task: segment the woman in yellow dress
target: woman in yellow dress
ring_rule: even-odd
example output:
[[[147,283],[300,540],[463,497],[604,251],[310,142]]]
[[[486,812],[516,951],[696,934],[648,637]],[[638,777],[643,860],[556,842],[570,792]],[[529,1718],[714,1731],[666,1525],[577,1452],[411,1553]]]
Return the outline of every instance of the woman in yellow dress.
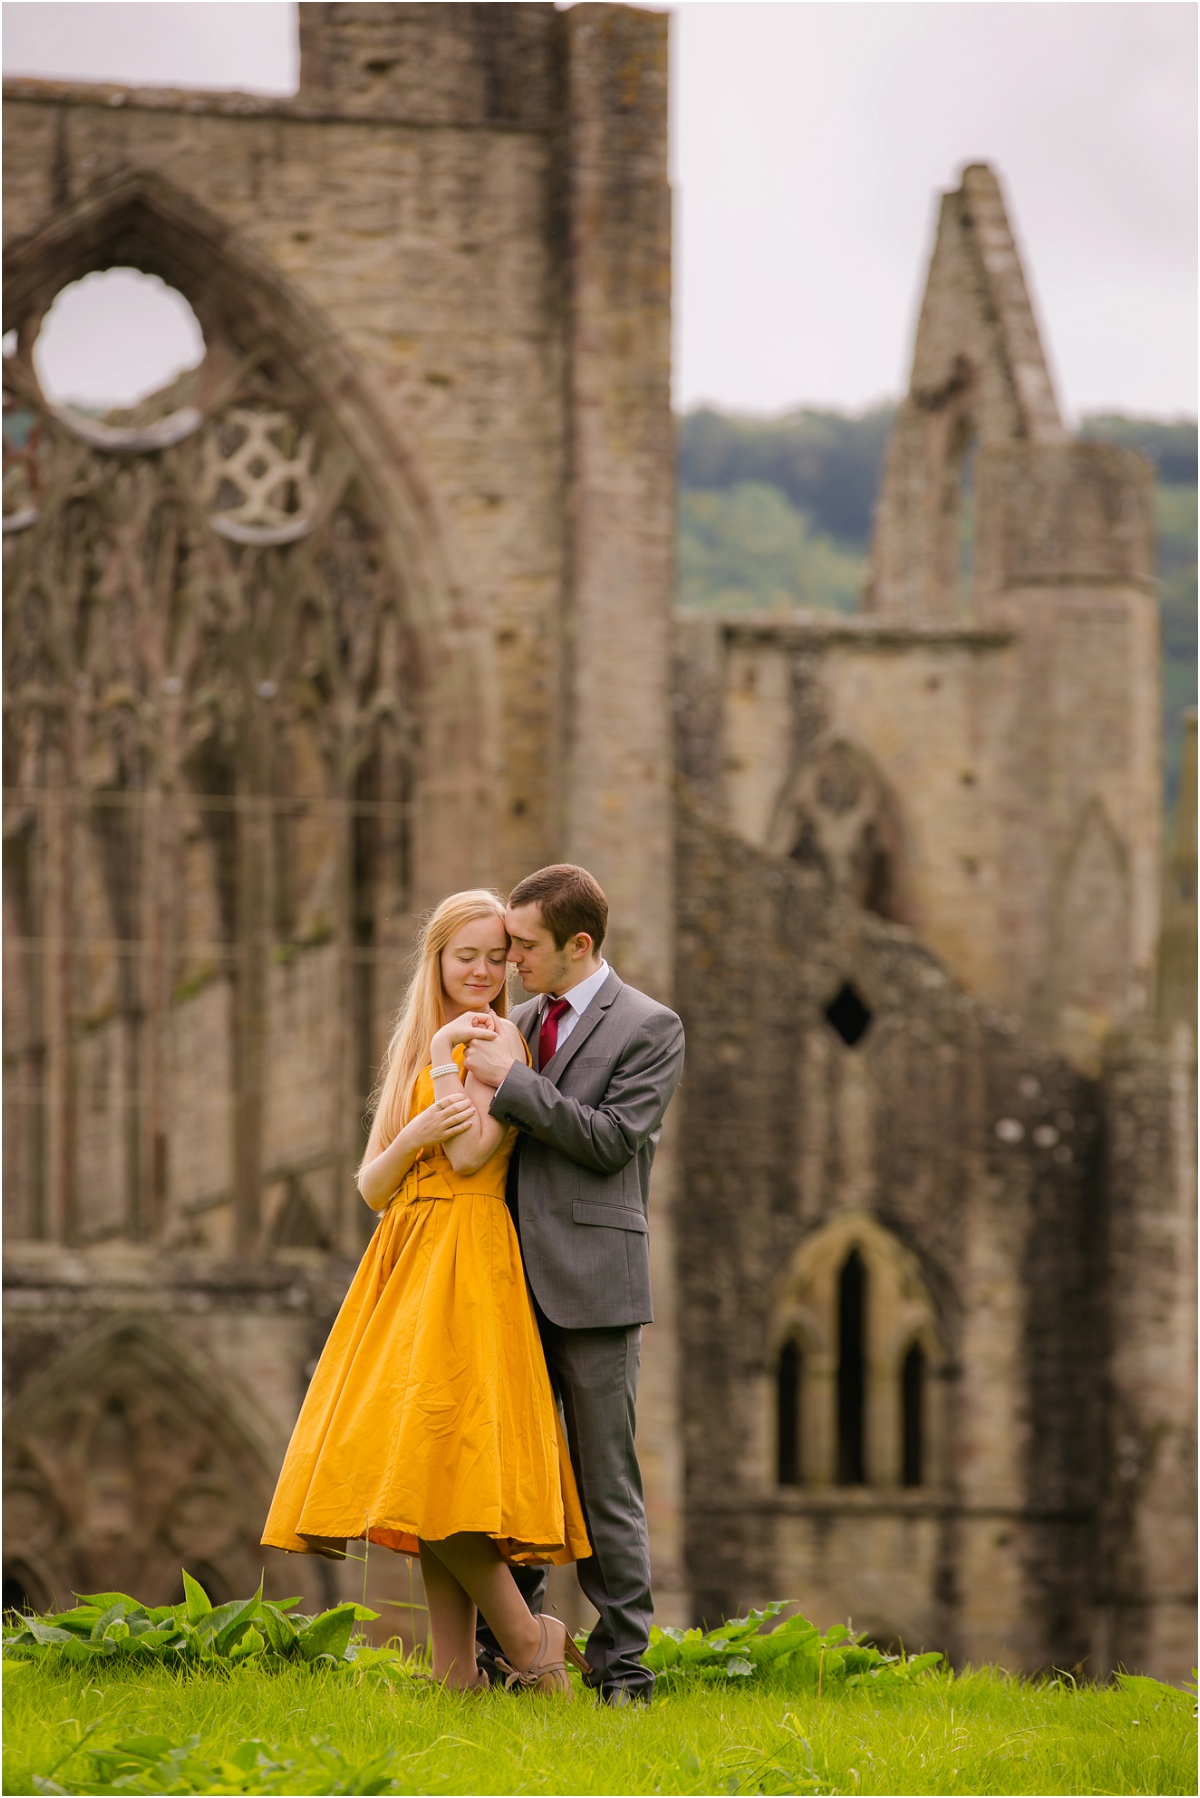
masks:
[[[564,1659],[586,1666],[558,1618],[531,1616],[509,1572],[509,1562],[569,1562],[591,1553],[557,1406],[554,1400],[504,1187],[516,1133],[487,1114],[493,1093],[462,1070],[465,1042],[501,1031],[525,1057],[525,1041],[507,1017],[504,903],[490,890],[454,894],[439,905],[422,930],[416,972],[390,1042],[371,1133],[357,1181],[365,1202],[383,1213],[322,1353],[289,1445],[262,1541],[290,1551],[341,1556],[347,1539],[362,1539],[420,1557],[431,1624],[434,1676],[459,1689],[484,1684],[475,1662],[476,1612],[481,1612],[504,1651],[510,1683],[570,1695]]]

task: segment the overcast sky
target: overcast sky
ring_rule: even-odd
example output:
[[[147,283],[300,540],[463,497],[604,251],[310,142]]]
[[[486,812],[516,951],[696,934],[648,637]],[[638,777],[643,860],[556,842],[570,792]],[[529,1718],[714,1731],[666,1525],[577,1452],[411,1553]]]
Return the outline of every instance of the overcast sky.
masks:
[[[673,9],[678,401],[768,412],[806,403],[856,408],[903,390],[939,191],[953,185],[964,162],[991,160],[1004,183],[1060,394],[1070,416],[1105,408],[1194,416],[1196,372],[1196,9],[1190,0],[1002,0],[814,0],[687,0]],[[294,7],[283,0],[37,2],[3,6],[5,72],[290,93],[298,79]]]

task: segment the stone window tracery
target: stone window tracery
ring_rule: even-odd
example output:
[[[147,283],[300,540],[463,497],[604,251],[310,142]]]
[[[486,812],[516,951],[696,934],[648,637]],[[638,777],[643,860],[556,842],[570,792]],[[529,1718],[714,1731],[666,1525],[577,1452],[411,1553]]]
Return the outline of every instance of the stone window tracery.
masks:
[[[394,972],[410,930],[413,767],[419,744],[402,585],[385,548],[385,525],[335,426],[268,342],[210,331],[203,364],[102,417],[46,400],[36,376],[37,319],[5,360],[5,850],[37,904],[8,906],[6,1042],[20,1075],[10,1080],[6,1221],[17,1234],[83,1241],[123,1235],[212,1250],[294,1244],[354,1246],[359,1230],[348,1177],[361,1147],[357,1133],[397,992]],[[173,1082],[189,1082],[198,1055],[211,1088],[176,1106]],[[300,1007],[347,1023],[308,1034],[288,1026]],[[291,1119],[280,1081],[323,1096]],[[320,1066],[296,1060],[308,1040]],[[72,1159],[50,1149],[66,1136]]]
[[[229,541],[245,545],[274,546],[296,542],[311,531],[318,499],[314,468],[316,441],[285,411],[259,406],[231,406],[210,427],[203,440],[201,492],[210,509],[211,528]]]
[[[941,1479],[944,1427],[938,1376],[946,1364],[942,1336],[930,1290],[914,1255],[873,1219],[857,1212],[830,1223],[808,1239],[795,1256],[776,1302],[768,1362],[771,1389],[768,1464],[776,1486],[816,1489],[859,1486],[884,1492],[936,1487]]]
[[[147,1603],[173,1602],[181,1562],[198,1572],[203,1564],[215,1565],[233,1591],[254,1589],[262,1565],[258,1539],[272,1481],[266,1458],[229,1412],[227,1397],[216,1395],[164,1339],[136,1324],[79,1344],[37,1376],[9,1412],[4,1444],[5,1537],[21,1547],[5,1561],[5,1578],[41,1606],[70,1602],[71,1592],[112,1589],[135,1592]]]
[[[904,885],[904,845],[899,805],[886,780],[866,752],[840,738],[819,743],[805,756],[788,781],[776,807],[768,844],[770,851],[790,861],[859,906],[894,922],[909,922]]]

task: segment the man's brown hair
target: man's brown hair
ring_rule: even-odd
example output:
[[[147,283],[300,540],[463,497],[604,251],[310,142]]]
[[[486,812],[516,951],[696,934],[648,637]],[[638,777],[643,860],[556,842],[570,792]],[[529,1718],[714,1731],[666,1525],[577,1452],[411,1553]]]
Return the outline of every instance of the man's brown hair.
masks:
[[[569,938],[581,932],[591,936],[593,953],[598,953],[607,931],[609,910],[607,898],[597,881],[583,868],[572,864],[554,864],[523,878],[509,894],[509,906],[538,905],[545,926],[551,931],[556,947],[561,950]]]

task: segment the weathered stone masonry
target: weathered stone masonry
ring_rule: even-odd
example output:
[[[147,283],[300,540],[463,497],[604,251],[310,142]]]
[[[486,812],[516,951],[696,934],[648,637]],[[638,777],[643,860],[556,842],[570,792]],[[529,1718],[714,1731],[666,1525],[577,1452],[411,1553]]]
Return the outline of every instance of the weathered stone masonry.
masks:
[[[787,1590],[825,1619],[847,1615],[881,1639],[937,1643],[959,1658],[1029,1667],[1141,1665],[1184,1679],[1194,1631],[1194,982],[1181,947],[1194,911],[1194,838],[1176,843],[1162,980],[1153,998],[1159,909],[1158,692],[1149,470],[1139,457],[1073,441],[1059,417],[995,175],[977,166],[943,200],[908,394],[900,409],[876,512],[871,575],[860,616],[690,617],[679,628],[679,997],[690,1045],[680,1232],[688,1564],[699,1609],[714,1618]]]
[[[223,1597],[255,1583],[264,1505],[307,1378],[370,1222],[352,1189],[365,1103],[419,912],[448,889],[569,857],[592,867],[613,898],[613,963],[684,1013],[690,1060],[656,1168],[652,1244],[658,1322],[647,1333],[640,1418],[660,1616],[675,1622],[789,1594],[815,1616],[971,1659],[1186,1675],[1193,1663],[1194,1383],[1194,835],[1176,837],[1161,955],[1151,471],[1137,456],[1073,441],[1058,412],[997,180],[977,167],[944,200],[908,394],[889,451],[862,614],[673,619],[666,19],[612,5],[302,5],[300,91],[292,101],[18,81],[7,85],[5,467],[5,1575],[14,1598],[117,1585],[168,1598],[183,1561]],[[203,366],[131,412],[95,422],[47,406],[32,363],[39,322],[64,285],[108,265],[156,272],[190,299],[206,335]],[[267,1557],[272,1589],[360,1590],[361,1571]],[[374,1554],[368,1580],[376,1600],[411,1601],[408,1565]]]
[[[665,19],[609,7],[339,5],[302,8],[302,89],[293,101],[19,82],[8,88],[6,325],[19,333],[5,376],[20,431],[6,485],[7,1210],[13,1386],[79,1377],[81,1339],[95,1345],[91,1429],[128,1486],[158,1441],[103,1337],[135,1325],[139,1368],[161,1336],[174,1345],[167,1384],[227,1393],[258,1477],[220,1475],[229,1542],[202,1557],[226,1588],[247,1551],[336,1286],[369,1221],[352,1188],[364,1107],[420,911],[447,890],[573,856],[593,867],[614,899],[613,959],[641,986],[669,996],[672,943],[669,666],[672,515]],[[188,297],[206,334],[204,366],[133,415],[96,427],[45,406],[31,360],[40,319],[64,284],[111,264],[157,273]],[[58,1447],[23,1430],[19,1396],[9,1437],[13,1477],[50,1524],[9,1544],[12,1577],[38,1599],[83,1581],[113,1529],[101,1499],[76,1491]],[[647,1414],[671,1409],[652,1345],[645,1374]],[[150,1594],[168,1575],[149,1554],[128,1571]],[[668,1603],[671,1513],[655,1510]],[[649,1456],[670,1490],[671,1442]]]

